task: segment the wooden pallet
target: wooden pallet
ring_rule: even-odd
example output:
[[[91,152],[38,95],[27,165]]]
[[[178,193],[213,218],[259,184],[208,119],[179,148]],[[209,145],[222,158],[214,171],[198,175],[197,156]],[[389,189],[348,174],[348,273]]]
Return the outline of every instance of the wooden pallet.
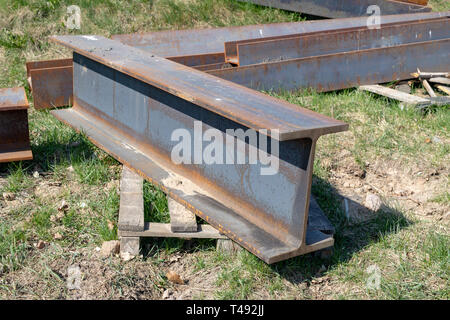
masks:
[[[218,250],[235,251],[240,247],[214,228],[206,224],[197,224],[196,218],[193,213],[172,199],[168,197],[168,204],[171,222],[166,224],[162,223],[144,222],[144,215],[143,184],[143,178],[131,170],[124,166],[122,171],[122,175],[120,185],[120,203],[118,229],[120,240],[120,248],[121,252],[128,252],[133,255],[139,255],[140,239],[143,237],[162,237],[191,239],[196,238],[201,238],[218,239]]]
[[[118,229],[120,240],[120,249],[122,253],[127,252],[133,255],[138,255],[140,247],[140,239],[144,237],[180,238],[189,239],[201,238],[205,239],[217,239],[217,250],[222,252],[233,253],[237,252],[243,248],[211,226],[206,224],[197,224],[195,215],[189,210],[171,198],[168,198],[168,204],[171,222],[166,224],[165,223],[145,222],[144,217],[143,182],[143,178],[125,166],[123,166],[122,175],[120,185],[120,203]],[[334,228],[330,223],[314,198],[311,195],[308,223],[308,227],[311,232],[305,241],[313,242],[317,239],[309,239],[315,235],[315,229],[321,233],[334,234]],[[320,254],[324,253],[328,254],[329,247],[318,252]]]

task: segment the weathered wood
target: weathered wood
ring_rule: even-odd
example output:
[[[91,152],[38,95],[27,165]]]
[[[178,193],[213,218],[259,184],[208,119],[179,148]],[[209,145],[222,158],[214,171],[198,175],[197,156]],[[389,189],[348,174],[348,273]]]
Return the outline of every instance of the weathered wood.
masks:
[[[429,82],[436,83],[438,83],[448,85],[450,85],[450,80],[449,78],[441,77],[433,77],[435,78],[431,78],[430,77]]]
[[[162,237],[183,238],[188,239],[192,238],[215,239],[227,239],[227,237],[219,233],[216,229],[209,225],[201,224],[198,225],[197,232],[171,232],[171,224],[157,223],[150,223],[146,222],[145,225],[144,231],[121,231],[119,228],[119,236],[124,237]]]
[[[399,85],[395,86],[395,90],[409,94],[411,93],[411,88],[409,84],[408,83],[405,83],[401,84],[397,84]]]
[[[418,71],[414,73],[411,73],[411,74],[414,78],[429,79],[435,77],[447,77],[447,79],[450,75],[450,73],[448,72],[423,72],[418,69]]]
[[[440,90],[448,95],[450,95],[450,87],[439,85],[435,86]]]
[[[358,89],[371,92],[377,94],[406,103],[410,105],[429,105],[430,101],[427,99],[419,97],[409,94],[393,89],[389,88],[379,85],[367,85],[361,86]]]
[[[120,184],[120,203],[118,229],[124,231],[144,231],[144,213],[143,190],[143,179],[131,170],[124,166],[122,172],[122,178]]]
[[[431,97],[430,100],[430,105],[442,106],[443,105],[450,105],[450,97],[444,96],[439,96],[437,97]]]
[[[195,214],[176,201],[168,197],[168,206],[170,215],[171,223],[170,221],[171,227],[171,232],[197,232],[197,223]]]
[[[217,251],[226,253],[230,254],[234,254],[242,250],[243,248],[236,243],[231,240],[227,239],[219,239],[217,240],[216,249]]]
[[[120,240],[120,252],[123,253],[127,252],[135,256],[139,255],[140,245],[140,238],[138,237],[121,237]]]
[[[431,87],[427,80],[423,79],[422,82],[423,87],[424,87],[430,96],[431,97],[437,97],[437,96]]]

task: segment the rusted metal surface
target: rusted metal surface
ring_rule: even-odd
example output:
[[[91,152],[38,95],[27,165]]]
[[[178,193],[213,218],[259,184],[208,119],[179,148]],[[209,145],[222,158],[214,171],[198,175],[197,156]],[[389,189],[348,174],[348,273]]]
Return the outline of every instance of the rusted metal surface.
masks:
[[[72,82],[73,74],[72,59],[61,59],[59,60],[54,60],[31,62],[27,62],[27,73],[31,81],[30,85],[31,85],[33,97],[33,101],[35,109],[41,109],[65,106],[71,104],[72,100],[72,90],[73,84]]]
[[[366,16],[368,13],[367,11],[369,7],[375,5],[379,7],[381,15],[402,14],[432,11],[431,8],[425,6],[412,3],[412,0],[408,1],[409,3],[402,1],[380,0],[241,0],[239,1],[247,2],[270,7],[308,14],[318,16],[330,18],[340,18]]]
[[[410,74],[418,68],[433,71],[446,71],[449,67],[450,38],[442,40],[427,41],[381,48],[361,50],[295,59],[238,67],[230,69],[212,70],[206,72],[224,79],[255,89],[278,90],[293,90],[301,88],[312,88],[317,91],[322,92],[354,87],[361,85],[375,84],[412,78]]]
[[[28,106],[28,102],[24,88],[7,88],[5,89],[0,89],[0,162],[7,162],[32,159],[32,154],[30,146],[28,126],[28,116],[27,112]]]
[[[306,109],[300,109],[296,106],[229,82],[224,82],[203,72],[198,71],[153,55],[149,55],[142,51],[105,38],[100,36],[57,36],[52,38],[56,42],[60,41],[66,46],[100,63],[111,65],[111,61],[116,62],[121,72],[168,92],[182,99],[192,100],[197,105],[232,121],[256,130],[274,127],[281,127],[279,137],[280,141],[302,138],[310,135],[311,131],[323,127],[320,134],[339,132],[343,128],[344,124]],[[92,54],[96,52],[95,45],[107,45],[111,47],[107,55],[102,52],[103,56]],[[128,58],[124,59],[123,50],[130,50],[130,55],[134,53],[134,59]],[[243,95],[251,95],[251,101],[239,98]],[[282,113],[273,110],[274,105],[283,109]],[[177,76],[182,72],[186,78]],[[103,99],[100,95],[97,99]],[[74,91],[74,96],[78,94]],[[186,96],[187,91],[190,95]]]
[[[215,64],[224,63],[225,61],[225,57],[223,52],[219,52],[217,53],[203,54],[191,55],[172,57],[165,57],[169,60],[188,66],[192,67],[195,66]]]
[[[123,35],[124,39],[142,49],[152,52],[164,51],[165,55],[169,60],[186,65],[201,71],[210,72],[218,76],[255,88],[263,84],[265,88],[277,88],[282,84],[272,77],[264,80],[265,74],[257,71],[265,67],[255,66],[256,72],[233,68],[231,64],[244,66],[252,64],[282,61],[298,58],[357,50],[390,46],[407,43],[448,37],[448,20],[449,12],[438,13],[415,14],[381,17],[384,22],[379,29],[369,29],[365,26],[348,27],[360,23],[361,18],[336,19],[332,24],[339,27],[334,30],[325,31],[329,26],[329,21],[320,21],[315,24],[308,22],[296,24],[297,30],[318,30],[318,31],[299,33],[269,37],[226,42],[224,46],[226,58],[223,53],[219,52],[179,56],[171,56],[174,52],[168,49],[167,44],[161,47],[161,40],[168,38],[167,32],[155,32],[150,39],[159,39],[146,48],[138,39],[132,39],[134,35]],[[46,77],[35,75],[35,84],[41,88],[34,90],[36,107],[64,106],[71,102],[72,88],[72,76],[66,75],[72,72],[71,68],[60,70],[58,66],[71,64],[71,60],[64,59],[53,61],[45,61],[27,65],[27,69],[47,67],[55,67],[42,70],[47,74],[51,73],[51,80],[54,84],[49,84]],[[249,36],[256,27],[260,27],[262,34],[274,34],[294,28],[291,24],[274,24],[261,26],[248,26],[252,28],[242,31]],[[213,39],[218,39],[224,31],[235,32],[234,28],[199,30],[198,40],[206,34],[210,35]],[[175,38],[188,38],[195,30],[182,30],[169,33]],[[208,51],[209,44],[201,43],[189,43],[197,49]],[[301,88],[307,79],[296,86],[297,81],[290,81],[286,86],[294,89]],[[321,90],[330,90],[326,84],[318,83],[314,88]],[[376,79],[365,84],[375,84]],[[390,75],[395,76],[395,72],[389,71]],[[239,46],[239,51],[240,59],[236,54]],[[121,35],[116,37],[123,40]],[[343,28],[348,21],[347,28]],[[357,81],[353,85],[360,85]],[[342,86],[335,86],[337,90]],[[63,88],[55,91],[54,88]],[[383,79],[388,77],[383,74]],[[274,80],[279,83],[274,85]],[[359,72],[365,72],[363,68]]]
[[[46,60],[36,61],[32,61],[26,62],[27,76],[28,77],[32,76],[31,75],[31,70],[39,69],[43,69],[61,67],[72,66],[72,60],[71,58],[65,59]]]
[[[381,25],[379,29],[355,28],[324,32],[318,32],[303,34],[295,34],[287,36],[248,40],[226,43],[225,47],[226,61],[240,66],[299,58],[343,52],[385,47],[417,42],[450,38],[450,18],[443,18]]]
[[[321,135],[345,130],[349,127],[344,123],[209,75],[193,69],[102,37],[92,36],[61,36],[53,39],[74,50],[74,108],[51,111],[55,116],[78,130],[83,130],[92,141],[120,161],[163,189],[168,195],[205,220],[220,231],[265,261],[271,263],[333,245],[333,238],[317,229],[307,232],[312,173],[316,141]],[[227,136],[226,129],[279,129],[278,137],[271,132],[267,133],[270,146],[272,141],[279,141],[279,170],[273,175],[260,175],[261,163],[249,164],[247,155],[245,164],[198,163],[176,165],[171,159],[171,151],[177,143],[169,138],[175,130],[182,128],[194,136],[197,121],[201,121],[203,130],[215,128],[225,142]],[[233,154],[244,153],[261,146],[232,135],[233,147],[239,138],[245,145],[244,149],[235,148]],[[199,141],[203,150],[210,143]]]
[[[125,44],[144,50],[156,55],[164,57],[170,57],[223,52],[225,42],[262,38],[312,32],[343,29],[367,26],[367,17],[355,17],[357,18],[334,19],[285,23],[219,28],[166,31],[150,32],[152,33],[114,35],[111,39],[120,41]],[[380,16],[380,23],[383,24],[424,19],[429,19],[448,16],[450,12],[432,12],[411,14],[395,15],[384,15]]]
[[[224,62],[222,63],[211,64],[203,65],[193,66],[194,69],[202,71],[214,70],[221,69],[231,68],[233,66],[229,63]]]

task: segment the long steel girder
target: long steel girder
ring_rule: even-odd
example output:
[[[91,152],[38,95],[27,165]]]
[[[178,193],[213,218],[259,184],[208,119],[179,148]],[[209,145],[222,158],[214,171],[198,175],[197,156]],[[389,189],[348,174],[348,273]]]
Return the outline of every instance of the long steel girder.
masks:
[[[250,26],[245,29],[232,29],[187,30],[138,35],[121,35],[114,38],[148,52],[160,52],[172,58],[178,54],[191,54],[201,49],[206,53],[217,49],[216,39],[235,39],[225,43],[225,54],[228,46],[236,47],[248,43],[247,52],[252,52],[252,46],[263,47],[268,50],[259,50],[254,58],[248,58],[252,53],[247,54],[248,63],[262,62],[238,67],[224,67],[224,64],[211,64],[197,68],[216,76],[254,89],[279,90],[293,90],[301,88],[311,88],[318,91],[327,91],[343,89],[361,85],[374,84],[410,78],[410,73],[417,69],[434,71],[447,70],[449,64],[448,47],[449,32],[448,21],[449,12],[381,16],[383,23],[379,29],[368,29],[365,24],[367,18],[354,18],[306,22],[294,24],[286,24],[259,26]],[[262,35],[280,38],[274,39],[262,38]],[[285,52],[286,56],[276,57],[280,52]],[[165,39],[169,44],[160,45]],[[328,30],[332,26],[337,28],[332,31]],[[302,30],[296,33],[291,30]],[[238,39],[244,35],[246,39]],[[211,38],[210,43],[205,38]]]
[[[374,0],[239,0],[245,2],[249,2],[260,5],[313,15],[331,18],[340,18],[366,16],[368,13],[367,11],[370,6],[376,5],[380,10],[380,14],[385,15],[414,13],[431,11],[431,8],[425,6],[412,3],[405,3],[408,1]]]
[[[120,41],[125,44],[144,50],[156,55],[164,57],[170,57],[216,53],[223,53],[225,42],[244,40],[313,32],[330,31],[360,27],[367,27],[367,17],[354,17],[356,18],[333,19],[295,22],[219,28],[166,31],[162,31],[139,34],[140,33],[131,34],[113,35],[111,39]],[[433,12],[410,14],[384,15],[380,16],[380,24],[385,24],[427,19],[431,19],[449,16],[450,12]]]
[[[336,30],[337,31],[318,32],[295,34],[284,36],[259,39],[254,39],[225,43],[225,61],[242,66],[286,60],[361,50],[389,47],[411,43],[445,39],[450,38],[450,20],[447,16],[443,18],[422,20],[381,25],[380,28],[370,29],[366,27]]]
[[[7,162],[23,160],[30,160],[33,158],[29,139],[28,116],[28,102],[24,88],[20,87],[21,88],[10,88],[0,89],[0,162]]]
[[[112,38],[153,54],[160,55],[170,60],[254,88],[263,89],[294,89],[309,87],[321,91],[340,89],[354,86],[408,78],[410,72],[416,71],[416,66],[409,65],[410,70],[396,71],[397,65],[403,63],[403,55],[409,55],[399,45],[418,42],[425,42],[412,47],[411,50],[419,50],[416,55],[424,66],[443,64],[437,55],[443,50],[426,55],[420,53],[421,45],[430,46],[426,41],[449,38],[448,18],[449,12],[433,12],[428,13],[385,16],[381,17],[382,24],[380,29],[367,29],[366,18],[354,18],[225,28],[194,30],[166,31],[140,35],[119,35]],[[33,92],[35,109],[65,106],[72,102],[72,59],[56,60],[32,62],[27,63],[27,72]],[[339,69],[352,64],[354,59],[370,60],[376,52],[362,50],[379,49],[385,47],[393,47],[382,51],[389,56],[380,58],[385,68],[373,76],[371,71],[379,69],[353,68],[347,71]],[[323,64],[316,70],[315,64],[320,61],[330,63],[331,68]],[[336,81],[342,71],[347,79]],[[294,64],[304,64],[304,68],[291,67]],[[311,70],[321,78],[311,77]],[[350,52],[344,56],[335,55],[344,52]],[[327,57],[314,58],[325,53]],[[241,67],[232,67],[229,62]],[[359,49],[361,56],[355,54]],[[299,60],[308,57],[312,59]],[[390,66],[385,64],[394,63]]]
[[[411,78],[410,74],[417,68],[433,72],[449,71],[450,37],[446,39],[411,43],[394,46],[344,52],[258,64],[226,69],[205,71],[216,76],[255,89],[278,90],[293,90],[303,88],[311,88],[319,92],[331,91],[363,85],[383,83]]]
[[[268,263],[274,262],[333,245],[333,237],[308,227],[308,214],[312,172],[316,141],[321,135],[345,130],[349,127],[344,123],[282,101],[179,64],[102,37],[92,36],[60,36],[53,39],[74,50],[73,63],[74,85],[74,103],[72,108],[51,111],[56,117],[78,130],[83,130],[94,143],[149,180],[159,185],[169,196],[182,204],[226,235]],[[204,130],[213,128],[218,130],[223,138],[223,149],[232,142],[235,156],[244,153],[246,164],[188,164],[176,165],[170,160],[171,151],[177,142],[170,140],[173,130],[184,128],[195,138],[195,121],[201,121]],[[279,129],[279,137],[268,135],[268,146],[274,141],[279,141],[279,171],[274,175],[260,175],[261,163],[249,164],[248,151],[255,148],[260,150],[262,141],[258,140],[255,145],[241,137],[231,136],[225,133],[225,129]],[[244,149],[236,147],[239,138],[246,143]],[[200,145],[204,148],[210,143],[200,141]]]

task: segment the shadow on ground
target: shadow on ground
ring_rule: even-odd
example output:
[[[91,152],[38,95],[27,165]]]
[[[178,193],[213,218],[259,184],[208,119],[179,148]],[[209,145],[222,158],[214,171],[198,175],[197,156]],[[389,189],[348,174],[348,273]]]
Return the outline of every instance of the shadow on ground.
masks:
[[[347,201],[348,207],[352,207],[354,211],[359,212],[368,211],[367,208],[347,197],[340,195],[336,189],[327,181],[314,176],[312,188],[312,192],[318,203],[335,228],[335,235],[334,233],[335,245],[331,250],[324,250],[297,257],[271,265],[271,269],[279,274],[287,280],[295,284],[303,282],[309,282],[312,278],[320,276],[323,271],[323,265],[327,269],[348,261],[357,253],[370,244],[378,242],[381,237],[398,232],[402,229],[410,226],[413,222],[408,219],[399,211],[393,208],[385,206],[377,212],[373,212],[370,218],[357,221],[347,218],[343,207],[344,199]]]
[[[372,212],[367,219],[355,220],[348,220],[343,209],[344,198],[354,212],[368,212],[366,208],[359,203],[341,195],[337,191],[329,182],[314,176],[312,189],[313,195],[335,229],[335,244],[332,250],[327,250],[316,252],[293,258],[271,265],[271,270],[294,284],[309,282],[314,278],[320,276],[325,265],[326,270],[348,261],[357,253],[370,244],[378,242],[381,237],[398,232],[412,224],[402,213],[393,208],[384,206],[377,212]],[[209,250],[214,250],[216,241],[212,240],[151,239],[145,239],[142,248],[144,257],[155,256],[159,250],[164,250],[169,253],[174,252],[186,253],[204,249]]]

